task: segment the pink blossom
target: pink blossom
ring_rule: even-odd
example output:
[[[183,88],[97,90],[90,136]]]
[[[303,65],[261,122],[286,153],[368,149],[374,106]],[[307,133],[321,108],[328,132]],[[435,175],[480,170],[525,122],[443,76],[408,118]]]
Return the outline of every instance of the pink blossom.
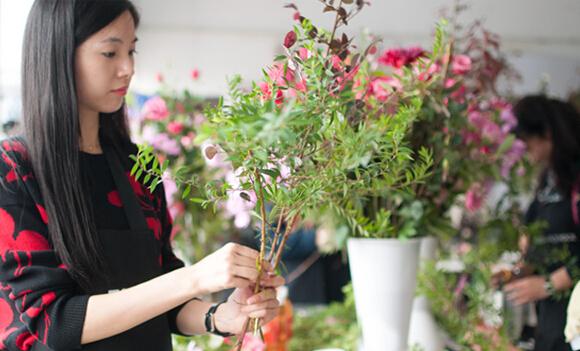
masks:
[[[195,113],[197,114],[194,114],[192,123],[195,128],[198,128],[207,121],[207,119],[204,115],[200,113]]]
[[[284,100],[284,95],[281,89],[276,92],[276,97],[275,101],[276,105],[279,105],[283,104]]]
[[[288,67],[286,68],[282,63],[275,63],[268,71],[268,75],[271,81],[275,84],[279,86],[286,86],[288,82],[293,82],[295,78],[294,71]],[[286,73],[284,74],[285,69]]]
[[[457,81],[456,80],[452,78],[449,78],[445,80],[444,86],[446,89],[450,89],[451,88],[455,85]]]
[[[418,61],[414,64],[412,66],[413,71],[419,81],[428,81],[432,79],[434,75],[441,71],[441,66],[437,62],[433,62],[429,60],[425,59],[425,60]],[[403,75],[403,72],[399,73]]]
[[[298,49],[298,55],[301,60],[304,61],[308,60],[312,55],[311,51],[303,47],[302,47]]]
[[[510,106],[501,110],[500,114],[500,118],[503,122],[502,131],[505,133],[509,133],[517,124],[517,120],[513,113],[511,106]]]
[[[343,69],[342,68],[342,63],[343,63],[341,59],[336,55],[332,55],[331,58],[331,63],[334,69],[339,70]]]
[[[505,138],[499,126],[491,120],[487,119],[484,124],[482,130],[481,129],[482,136],[494,145],[500,145]]]
[[[525,153],[526,149],[526,145],[521,139],[515,139],[511,147],[505,154],[502,161],[501,172],[501,177],[508,178],[512,168],[516,163],[520,161]],[[517,171],[520,173],[525,172],[525,168],[524,170],[521,166]]]
[[[180,134],[183,130],[184,129],[184,125],[180,122],[176,121],[171,121],[173,122],[168,123],[167,127],[167,131],[172,134],[177,135],[175,134]]]
[[[199,79],[200,73],[198,69],[193,69],[190,74],[192,79],[195,81]]]
[[[183,147],[187,149],[188,148],[193,145],[193,141],[195,138],[195,133],[191,132],[186,135],[181,137],[180,141]]]
[[[259,336],[255,336],[251,333],[247,333],[244,337],[242,351],[266,351],[266,346]]]
[[[301,16],[300,12],[296,11],[293,16],[293,19],[296,21],[300,21]]]
[[[160,73],[156,73],[155,78],[155,80],[159,83],[163,83],[164,81],[164,76]]]
[[[370,87],[370,93],[376,97],[380,101],[384,101],[396,90],[402,90],[402,84],[398,79],[393,77],[386,76],[384,77],[378,77],[371,80]]]
[[[166,119],[170,114],[169,110],[167,108],[166,102],[160,96],[156,96],[151,98],[146,101],[143,107],[142,113],[145,117],[147,119],[159,121]]]
[[[270,87],[268,83],[266,82],[259,82],[258,85],[260,89],[262,96],[262,101],[270,100],[272,96],[272,92]]]
[[[480,184],[476,183],[470,187],[465,196],[465,206],[468,211],[474,212],[481,208],[482,204],[483,206],[484,195],[485,197],[484,190]]]
[[[154,128],[147,128],[147,127],[143,129],[142,136],[144,140],[150,144],[155,149],[164,153],[168,155],[175,156],[180,154],[181,150],[179,143],[175,140],[170,138],[167,133],[161,133],[157,132]]]
[[[453,74],[458,75],[462,75],[467,73],[471,70],[472,62],[471,58],[465,55],[458,55],[453,57],[452,65],[451,66]]]

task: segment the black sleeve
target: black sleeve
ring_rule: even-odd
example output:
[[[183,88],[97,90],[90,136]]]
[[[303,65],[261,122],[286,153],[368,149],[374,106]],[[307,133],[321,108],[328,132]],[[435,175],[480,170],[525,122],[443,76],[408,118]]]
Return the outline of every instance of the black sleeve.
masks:
[[[3,340],[12,340],[19,347],[30,347],[36,343],[41,343],[52,349],[61,350],[78,349],[81,345],[81,339],[89,296],[82,294],[78,285],[70,276],[66,268],[59,261],[49,242],[47,222],[47,218],[43,205],[35,202],[30,194],[29,187],[35,182],[32,176],[19,169],[15,153],[7,153],[0,150],[0,211],[0,301],[11,306],[11,316],[2,316],[2,321],[8,323]]]

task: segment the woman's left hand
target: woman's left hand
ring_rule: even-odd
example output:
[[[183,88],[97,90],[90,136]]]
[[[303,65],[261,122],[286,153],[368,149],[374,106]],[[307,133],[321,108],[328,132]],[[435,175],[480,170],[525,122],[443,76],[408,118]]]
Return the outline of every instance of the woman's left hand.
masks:
[[[226,303],[222,304],[217,310],[215,314],[215,318],[216,328],[220,331],[235,334],[239,334],[243,331],[244,325],[248,317],[260,319],[262,325],[266,324],[274,318],[278,313],[280,303],[276,298],[276,290],[271,288],[263,290],[260,294],[253,295],[253,289],[249,288],[237,289],[231,294]]]
[[[507,294],[507,298],[516,305],[522,305],[527,303],[534,302],[547,298],[549,295],[546,291],[544,286],[545,284],[545,277],[535,275],[528,277],[519,279],[505,286],[504,290]]]

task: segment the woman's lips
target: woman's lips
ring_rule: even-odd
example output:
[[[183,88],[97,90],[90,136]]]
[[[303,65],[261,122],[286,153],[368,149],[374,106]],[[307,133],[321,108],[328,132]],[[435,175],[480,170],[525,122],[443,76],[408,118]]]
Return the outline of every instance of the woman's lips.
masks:
[[[125,96],[127,92],[128,88],[129,87],[124,87],[111,91],[114,93],[120,96]]]

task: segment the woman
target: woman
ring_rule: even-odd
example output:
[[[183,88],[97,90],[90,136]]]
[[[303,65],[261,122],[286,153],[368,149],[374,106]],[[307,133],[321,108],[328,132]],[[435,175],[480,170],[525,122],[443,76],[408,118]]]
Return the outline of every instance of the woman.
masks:
[[[535,351],[559,351],[570,350],[564,339],[564,332],[568,299],[559,295],[569,292],[578,276],[580,222],[578,218],[578,199],[580,168],[580,117],[574,107],[566,103],[541,96],[530,96],[522,99],[513,109],[518,120],[517,135],[526,142],[530,159],[544,169],[533,201],[526,216],[527,223],[541,221],[546,224],[540,237],[532,240],[526,256],[528,261],[536,270],[534,275],[520,279],[506,286],[507,297],[518,305],[536,301],[538,320],[535,335]]]
[[[256,268],[257,252],[242,246],[229,244],[188,268],[172,254],[170,242],[171,223],[162,186],[153,193],[129,175],[130,164],[128,156],[136,151],[129,137],[125,120],[124,97],[133,75],[136,39],[135,30],[140,18],[129,0],[36,0],[30,12],[25,33],[23,60],[23,107],[25,138],[2,141],[0,158],[0,350],[171,350],[171,332],[189,335],[211,332],[221,335],[240,333],[248,316],[266,322],[274,317],[278,305],[273,288],[283,284],[282,278],[266,273],[260,277]],[[228,300],[216,305],[200,301],[197,297],[230,288],[236,288]],[[254,296],[251,287],[259,279],[265,290]]]

